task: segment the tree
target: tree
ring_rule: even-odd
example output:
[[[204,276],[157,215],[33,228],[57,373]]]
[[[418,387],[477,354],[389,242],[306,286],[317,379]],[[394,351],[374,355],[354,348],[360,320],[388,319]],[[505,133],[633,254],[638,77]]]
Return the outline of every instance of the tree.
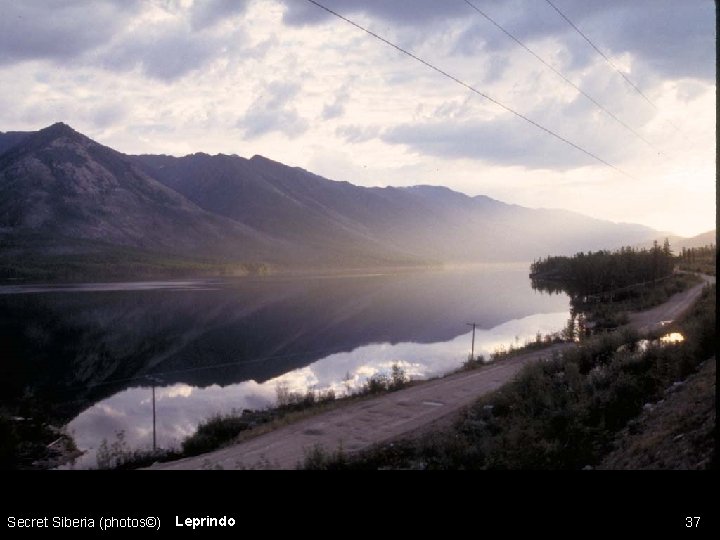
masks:
[[[664,241],[663,248],[663,254],[668,257],[671,257],[672,255],[671,247],[670,246],[669,239],[666,237]]]

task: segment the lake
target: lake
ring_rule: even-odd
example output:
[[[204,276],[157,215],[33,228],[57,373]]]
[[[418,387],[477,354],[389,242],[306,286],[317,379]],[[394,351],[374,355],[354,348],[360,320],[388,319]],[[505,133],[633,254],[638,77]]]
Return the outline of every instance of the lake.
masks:
[[[563,329],[569,317],[569,298],[563,294],[549,295],[531,289],[527,264],[477,266],[460,270],[343,276],[241,278],[232,280],[213,279],[158,282],[0,287],[1,401],[6,405],[31,395],[51,407],[54,416],[64,422],[84,455],[74,464],[78,468],[95,467],[95,450],[104,439],[112,443],[120,431],[131,448],[152,447],[152,388],[155,384],[156,434],[158,447],[176,447],[202,421],[218,413],[271,406],[276,402],[278,386],[294,391],[333,389],[338,396],[361,386],[372,374],[389,372],[395,363],[415,380],[440,375],[460,367],[470,354],[472,330],[468,323],[476,323],[475,353],[489,356],[493,351]]]

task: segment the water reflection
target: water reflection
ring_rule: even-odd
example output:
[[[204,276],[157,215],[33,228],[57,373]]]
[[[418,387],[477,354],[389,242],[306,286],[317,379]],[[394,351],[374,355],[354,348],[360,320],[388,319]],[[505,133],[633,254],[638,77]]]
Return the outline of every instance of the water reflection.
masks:
[[[51,406],[56,421],[69,421],[80,448],[95,448],[104,437],[112,440],[117,430],[125,430],[127,443],[140,446],[151,444],[152,408],[149,376],[165,381],[156,391],[158,445],[172,445],[194,430],[198,422],[219,411],[263,407],[274,402],[276,383],[285,380],[292,390],[333,388],[341,395],[348,373],[351,385],[357,385],[376,372],[401,362],[410,376],[427,377],[456,368],[468,357],[471,341],[466,321],[477,321],[476,353],[487,356],[499,347],[534,339],[536,332],[551,333],[561,329],[568,316],[568,296],[547,296],[531,290],[526,265],[494,265],[452,272],[422,272],[413,274],[310,278],[280,278],[72,286],[0,292],[0,404],[10,407],[29,394]]]
[[[636,342],[634,348],[637,354],[645,353],[650,347],[675,345],[683,342],[685,338],[682,333],[677,332],[673,332],[664,335],[659,338],[654,340],[642,339]],[[625,351],[629,348],[626,344],[617,349],[620,351]]]
[[[672,332],[661,337],[659,341],[663,344],[675,344],[680,343],[684,341],[684,337],[681,333],[677,332]]]
[[[167,290],[214,290],[213,284],[223,284],[217,280],[196,280],[194,281],[157,281],[135,282],[89,283],[65,284],[34,284],[10,285],[0,287],[0,295],[64,292],[80,293],[85,292],[100,292],[117,291],[121,292],[136,291]]]
[[[426,344],[410,343],[389,344],[385,343],[362,346],[352,351],[330,355],[306,366],[261,383],[252,380],[223,387],[212,385],[204,388],[178,384],[156,389],[157,433],[157,445],[164,448],[176,448],[184,438],[193,433],[200,422],[216,414],[245,409],[260,409],[276,404],[278,386],[282,385],[290,391],[304,393],[308,390],[324,391],[331,390],[339,397],[363,386],[367,379],[378,373],[389,373],[393,365],[401,366],[407,375],[415,380],[441,375],[459,368],[467,356],[472,333],[466,333],[450,341]],[[73,465],[80,468],[95,466],[95,450],[104,437],[111,442],[119,431],[123,431],[127,442],[133,448],[152,448],[152,409],[150,387],[125,390],[89,408],[73,420],[68,426],[78,445],[87,453]],[[487,358],[498,349],[513,344],[522,344],[535,338],[536,332],[548,334],[562,327],[567,317],[567,311],[548,314],[539,314],[508,322],[491,329],[476,331],[476,353]]]

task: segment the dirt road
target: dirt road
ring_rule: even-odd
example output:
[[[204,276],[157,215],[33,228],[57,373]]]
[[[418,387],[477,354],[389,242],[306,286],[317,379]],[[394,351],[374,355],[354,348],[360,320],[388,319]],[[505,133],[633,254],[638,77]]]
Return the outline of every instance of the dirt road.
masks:
[[[332,452],[341,447],[348,454],[374,444],[410,434],[459,411],[483,395],[496,389],[512,379],[525,364],[547,357],[573,344],[558,344],[547,349],[517,356],[477,370],[458,373],[392,393],[354,403],[287,425],[242,443],[195,457],[153,465],[152,469],[179,470],[211,468],[233,469],[254,468],[292,469],[304,459],[307,451],[318,445]],[[692,304],[702,291],[704,283],[675,296],[663,305],[631,316],[631,325],[644,332],[664,322],[673,320]],[[715,278],[707,278],[707,282],[714,282]]]
[[[702,291],[703,287],[707,284],[714,284],[717,279],[713,276],[699,275],[703,279],[703,283],[676,295],[666,302],[654,308],[644,311],[630,314],[630,324],[642,332],[646,332],[676,319],[694,303]]]

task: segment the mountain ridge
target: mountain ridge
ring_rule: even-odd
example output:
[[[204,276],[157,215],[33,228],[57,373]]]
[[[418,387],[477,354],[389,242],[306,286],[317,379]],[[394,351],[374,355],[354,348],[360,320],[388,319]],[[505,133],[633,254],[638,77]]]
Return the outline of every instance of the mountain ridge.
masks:
[[[99,143],[61,122],[35,132],[0,132],[0,235],[30,234],[65,240],[91,241],[183,257],[202,257],[234,263],[267,263],[275,268],[340,268],[526,261],[552,253],[563,253],[641,243],[657,236],[658,232],[640,225],[619,224],[588,217],[569,210],[532,209],[499,201],[484,195],[470,196],[444,186],[362,187],[331,179],[256,154],[248,159],[237,155],[196,153],[180,157],[165,155],[125,155]]]
[[[213,257],[220,259],[231,255],[233,250],[246,249],[248,263],[272,260],[272,253],[278,242],[244,225],[206,212],[184,197],[141,172],[131,159],[80,134],[65,124],[58,123],[28,135],[0,156],[0,226],[6,245],[10,243],[7,236],[26,238],[30,236],[40,241],[24,247],[15,241],[14,248],[4,255],[23,259],[40,257],[48,248],[78,255],[116,248],[124,250],[128,248],[156,254],[159,258],[171,254]],[[224,250],[217,249],[219,243],[224,243]]]

